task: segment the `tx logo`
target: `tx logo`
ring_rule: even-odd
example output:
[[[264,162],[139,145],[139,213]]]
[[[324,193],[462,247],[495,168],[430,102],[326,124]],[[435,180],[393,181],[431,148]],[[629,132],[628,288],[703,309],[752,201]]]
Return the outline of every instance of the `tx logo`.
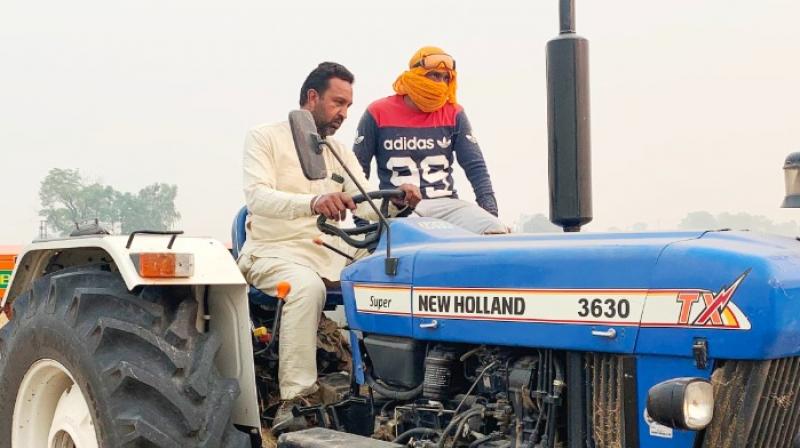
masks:
[[[676,299],[677,303],[680,304],[680,313],[678,317],[678,325],[687,326],[706,326],[722,328],[743,329],[749,329],[749,322],[739,308],[731,301],[738,287],[749,273],[749,268],[731,284],[723,288],[716,294],[710,291],[693,291],[679,292]]]

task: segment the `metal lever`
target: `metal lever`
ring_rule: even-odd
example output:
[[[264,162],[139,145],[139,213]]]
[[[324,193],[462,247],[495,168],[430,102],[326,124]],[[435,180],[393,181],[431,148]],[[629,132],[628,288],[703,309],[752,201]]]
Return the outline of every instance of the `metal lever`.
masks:
[[[422,323],[418,326],[423,329],[434,329],[438,328],[438,322],[437,320],[433,320],[430,322],[426,323]]]
[[[604,331],[600,330],[592,330],[591,334],[594,336],[601,337],[609,338],[610,339],[614,339],[616,336],[617,331],[613,328]]]

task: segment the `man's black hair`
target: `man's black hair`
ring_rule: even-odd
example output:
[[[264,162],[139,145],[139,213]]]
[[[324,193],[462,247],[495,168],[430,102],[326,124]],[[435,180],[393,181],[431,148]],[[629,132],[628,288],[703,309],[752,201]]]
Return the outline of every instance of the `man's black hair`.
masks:
[[[329,86],[329,79],[334,78],[341,79],[351,84],[354,82],[354,76],[347,68],[340,64],[332,62],[321,62],[308,76],[301,87],[300,98],[300,106],[304,106],[307,102],[307,94],[310,89],[314,89],[321,97]]]

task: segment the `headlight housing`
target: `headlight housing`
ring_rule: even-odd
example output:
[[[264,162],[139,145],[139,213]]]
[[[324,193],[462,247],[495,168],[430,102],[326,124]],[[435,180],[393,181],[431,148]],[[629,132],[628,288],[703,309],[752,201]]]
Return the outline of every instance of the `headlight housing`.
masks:
[[[649,389],[647,403],[647,414],[655,421],[663,425],[677,429],[702,430],[712,421],[714,404],[713,387],[707,380],[700,378],[675,378],[659,383]]]

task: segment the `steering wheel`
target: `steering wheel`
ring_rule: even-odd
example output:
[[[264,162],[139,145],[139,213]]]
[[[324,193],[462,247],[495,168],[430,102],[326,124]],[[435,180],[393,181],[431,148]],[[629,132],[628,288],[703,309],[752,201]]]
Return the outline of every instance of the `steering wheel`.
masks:
[[[379,222],[360,227],[348,228],[342,228],[328,223],[325,215],[319,215],[317,222],[317,226],[320,231],[326,234],[340,237],[348,244],[357,248],[366,248],[371,247],[380,240],[382,224]],[[388,214],[390,198],[402,198],[406,195],[403,191],[394,189],[395,190],[380,190],[368,192],[366,196],[359,194],[352,197],[353,201],[356,205],[365,201],[369,198],[382,200],[380,208],[381,213],[385,216]],[[352,238],[352,236],[368,234],[362,239],[358,239]]]

